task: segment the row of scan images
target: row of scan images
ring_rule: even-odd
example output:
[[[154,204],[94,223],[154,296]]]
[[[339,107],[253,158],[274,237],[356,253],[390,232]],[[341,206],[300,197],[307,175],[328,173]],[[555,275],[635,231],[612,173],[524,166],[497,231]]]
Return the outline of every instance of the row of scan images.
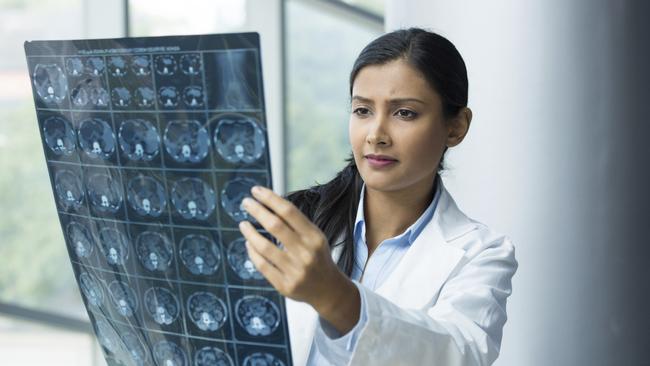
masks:
[[[95,322],[95,329],[99,342],[102,346],[106,355],[108,366],[124,366],[132,364],[138,366],[153,364],[163,366],[236,366],[232,355],[235,347],[217,346],[213,343],[204,342],[196,344],[161,337],[153,341],[144,340],[131,330],[121,331],[121,329],[112,326],[106,321],[100,319]],[[244,345],[237,345],[241,366],[284,366],[288,365],[282,359],[282,355],[278,355],[269,349],[262,349],[258,346]]]
[[[178,250],[175,254],[174,246],[168,236],[163,232],[155,230],[145,230],[133,235],[128,235],[115,227],[107,226],[101,228],[95,236],[91,235],[91,231],[78,220],[73,220],[66,225],[65,232],[72,251],[76,255],[76,259],[86,264],[93,264],[95,252],[101,258],[101,262],[111,268],[134,273],[139,271],[125,270],[131,258],[135,256],[143,269],[154,274],[165,274],[175,266],[173,262],[176,253],[186,273],[200,281],[205,277],[218,275],[223,260],[225,259],[229,267],[239,280],[246,281],[254,281],[261,284],[266,284],[264,278],[251,261],[246,250],[244,238],[239,236],[231,240],[225,245],[217,244],[212,236],[196,233],[186,233],[179,239]],[[222,254],[221,246],[227,248],[225,258]],[[218,237],[216,241],[222,241]]]
[[[212,139],[205,125],[196,120],[172,120],[167,124],[161,137],[154,123],[144,118],[128,119],[122,120],[116,135],[108,121],[98,117],[82,119],[76,131],[67,119],[60,115],[47,117],[41,125],[45,142],[52,153],[61,156],[70,156],[80,148],[86,156],[92,159],[107,160],[112,158],[118,145],[128,159],[135,162],[148,162],[159,156],[162,142],[167,153],[176,163],[191,164],[201,163],[208,155],[212,142],[219,155],[227,162],[233,164],[251,164],[258,160],[265,151],[265,135],[256,119],[238,114],[224,114],[218,120]]]
[[[63,63],[57,58],[42,59],[32,67],[32,78],[34,90],[41,104],[36,107],[55,108],[67,108],[69,97],[70,105],[76,109],[143,109],[148,110],[158,108],[165,110],[180,109],[233,109],[255,109],[260,108],[259,98],[258,67],[255,53],[250,51],[210,53],[206,56],[208,67],[204,67],[201,55],[196,53],[155,55],[127,55],[79,57],[65,57]],[[206,77],[210,79],[212,84],[204,85]],[[208,75],[204,77],[205,68]]]
[[[218,199],[212,184],[207,183],[206,179],[198,177],[176,176],[168,177],[168,182],[164,184],[154,176],[138,173],[124,178],[125,186],[122,185],[121,179],[109,170],[99,169],[86,174],[82,178],[79,171],[65,167],[55,169],[54,178],[54,187],[60,206],[67,211],[73,210],[80,214],[85,212],[85,203],[88,202],[94,213],[100,216],[110,215],[120,220],[125,198],[124,189],[126,189],[127,208],[131,219],[135,220],[134,213],[145,221],[161,219],[166,222],[168,196],[173,209],[172,217],[192,222],[209,220],[215,211],[218,200],[227,215],[236,223],[246,220],[255,221],[241,206],[243,199],[249,196],[251,188],[256,185],[267,185],[267,182],[243,176],[233,178],[224,183]],[[165,186],[169,186],[169,196],[166,191]]]

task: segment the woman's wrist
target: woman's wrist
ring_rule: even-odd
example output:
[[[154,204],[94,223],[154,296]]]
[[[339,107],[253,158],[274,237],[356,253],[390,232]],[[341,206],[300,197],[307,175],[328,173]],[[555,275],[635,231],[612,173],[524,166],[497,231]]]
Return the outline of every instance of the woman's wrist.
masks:
[[[360,314],[361,302],[361,298],[357,286],[346,276],[336,268],[332,281],[328,281],[328,290],[322,292],[322,296],[318,300],[311,304],[319,314],[319,316],[325,320],[341,334],[346,334],[358,323]]]

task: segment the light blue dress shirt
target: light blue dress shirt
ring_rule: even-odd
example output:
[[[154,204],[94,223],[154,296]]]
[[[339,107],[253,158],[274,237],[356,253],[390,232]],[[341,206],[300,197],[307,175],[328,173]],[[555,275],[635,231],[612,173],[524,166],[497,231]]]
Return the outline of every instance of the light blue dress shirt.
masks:
[[[362,286],[375,290],[386,280],[425,226],[432,218],[439,199],[441,187],[440,176],[436,174],[436,190],[432,202],[418,219],[400,235],[382,241],[369,259],[366,241],[366,229],[364,215],[365,183],[362,188],[354,226],[355,264],[350,278],[357,287]],[[350,360],[359,335],[367,321],[367,313],[366,302],[363,291],[359,290],[361,297],[361,309],[359,321],[351,331],[344,335],[339,334],[327,321],[319,317],[319,322],[315,332],[307,364],[311,366],[332,365],[346,365]],[[363,279],[359,280],[363,273]]]

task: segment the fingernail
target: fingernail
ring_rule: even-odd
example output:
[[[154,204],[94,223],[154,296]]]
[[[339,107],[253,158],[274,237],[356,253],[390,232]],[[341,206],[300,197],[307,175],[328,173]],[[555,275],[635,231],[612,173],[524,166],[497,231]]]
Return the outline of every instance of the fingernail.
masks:
[[[248,207],[251,203],[252,199],[248,197],[246,197],[242,200],[242,204],[244,207]]]
[[[262,191],[263,191],[261,187],[256,185],[257,186],[253,186],[251,190],[252,193],[257,194],[262,193]]]

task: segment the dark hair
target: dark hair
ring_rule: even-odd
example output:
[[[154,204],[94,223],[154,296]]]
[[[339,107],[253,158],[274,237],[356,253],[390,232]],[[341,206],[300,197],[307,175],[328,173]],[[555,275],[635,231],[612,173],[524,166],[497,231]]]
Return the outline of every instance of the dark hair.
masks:
[[[349,79],[351,95],[354,81],[360,70],[367,66],[384,64],[402,58],[422,74],[432,88],[441,97],[443,113],[446,120],[457,115],[460,110],[467,105],[468,85],[466,67],[461,55],[450,41],[435,33],[418,28],[410,28],[387,33],[374,40],[363,49],[354,63]],[[344,160],[349,164],[328,183],[289,193],[287,199],[292,202],[323,231],[331,246],[344,245],[338,263],[339,268],[349,276],[352,272],[354,263],[354,245],[353,230],[361,189],[363,183],[352,156]],[[438,172],[443,171],[444,152],[438,167]]]

